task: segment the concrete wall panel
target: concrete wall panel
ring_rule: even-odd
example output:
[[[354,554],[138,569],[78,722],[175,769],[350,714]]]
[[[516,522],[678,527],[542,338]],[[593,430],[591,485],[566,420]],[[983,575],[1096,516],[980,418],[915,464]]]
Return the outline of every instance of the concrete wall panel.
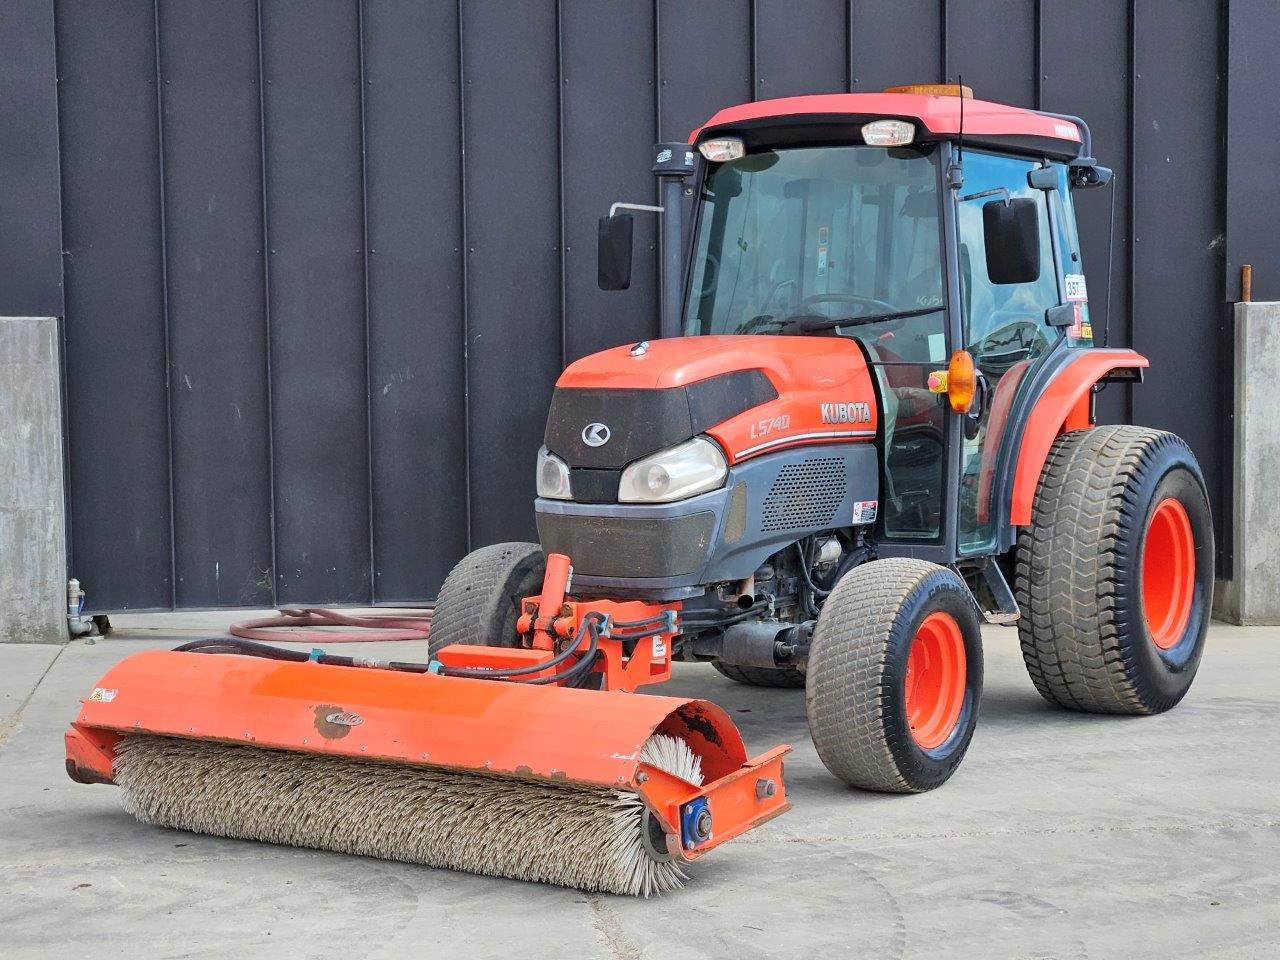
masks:
[[[66,562],[60,385],[59,326],[56,318],[4,317],[0,319],[0,439],[0,642],[58,642],[66,639]]]

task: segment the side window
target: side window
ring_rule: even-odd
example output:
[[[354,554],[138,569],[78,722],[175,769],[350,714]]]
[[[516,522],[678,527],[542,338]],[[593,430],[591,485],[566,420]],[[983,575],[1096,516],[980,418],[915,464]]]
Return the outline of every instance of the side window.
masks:
[[[961,194],[957,199],[958,251],[966,347],[986,382],[989,394],[975,432],[962,441],[958,529],[960,550],[977,553],[991,548],[995,538],[994,470],[1012,409],[1022,386],[1030,382],[1029,372],[1059,334],[1045,323],[1045,311],[1060,302],[1046,191],[1030,187],[1026,175],[1039,164],[1027,160],[967,152],[964,165],[965,179]],[[1036,205],[1039,227],[1039,277],[1028,283],[994,284],[988,275],[985,249],[983,207],[986,203],[1003,203],[1006,192],[1010,198],[1030,198]]]
[[[993,382],[1017,362],[1037,357],[1046,351],[1055,334],[1044,321],[1044,312],[1059,302],[1058,290],[1045,191],[1029,187],[1026,175],[1039,164],[1010,157],[967,152],[964,161],[964,183],[957,207],[959,242],[959,262],[966,345],[980,370]],[[1040,278],[1030,283],[995,284],[990,281],[987,270],[983,226],[983,205],[1003,200],[1005,190],[1011,198],[1030,198],[1038,204],[1040,225]]]

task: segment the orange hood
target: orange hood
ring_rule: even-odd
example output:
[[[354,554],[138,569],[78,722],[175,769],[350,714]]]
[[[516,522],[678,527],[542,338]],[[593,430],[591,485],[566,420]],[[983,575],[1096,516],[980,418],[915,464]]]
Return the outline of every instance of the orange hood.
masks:
[[[706,433],[718,441],[733,462],[794,445],[872,438],[878,425],[878,407],[872,380],[861,349],[855,339],[838,336],[702,336],[651,341],[644,353],[632,354],[632,345],[613,348],[580,359],[564,370],[556,387],[571,390],[657,390],[685,387],[709,378],[737,371],[759,370],[768,378],[778,396],[707,428]]]

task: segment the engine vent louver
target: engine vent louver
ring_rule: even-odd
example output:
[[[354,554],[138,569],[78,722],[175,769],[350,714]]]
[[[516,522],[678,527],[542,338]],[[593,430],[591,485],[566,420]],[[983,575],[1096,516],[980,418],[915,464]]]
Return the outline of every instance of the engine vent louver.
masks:
[[[763,532],[828,525],[835,520],[838,509],[847,497],[847,478],[844,460],[840,458],[814,458],[782,467],[763,503],[761,528]]]

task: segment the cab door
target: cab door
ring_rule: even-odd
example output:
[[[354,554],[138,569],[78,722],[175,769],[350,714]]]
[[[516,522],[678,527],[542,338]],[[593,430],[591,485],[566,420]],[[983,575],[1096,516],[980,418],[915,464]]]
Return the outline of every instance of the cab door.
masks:
[[[1061,301],[1047,192],[1029,185],[1028,173],[1044,164],[1036,161],[966,150],[963,163],[964,181],[956,196],[957,263],[961,301],[963,347],[972,355],[979,378],[978,415],[965,418],[961,447],[957,537],[958,552],[963,555],[986,552],[995,545],[997,512],[992,500],[997,456],[1008,425],[1008,416],[1020,391],[1030,383],[1036,367],[1061,338],[1061,331],[1046,322],[1046,312]],[[1003,283],[992,281],[984,235],[984,206],[1021,198],[1035,202],[1039,227],[1039,274],[1027,282]]]

